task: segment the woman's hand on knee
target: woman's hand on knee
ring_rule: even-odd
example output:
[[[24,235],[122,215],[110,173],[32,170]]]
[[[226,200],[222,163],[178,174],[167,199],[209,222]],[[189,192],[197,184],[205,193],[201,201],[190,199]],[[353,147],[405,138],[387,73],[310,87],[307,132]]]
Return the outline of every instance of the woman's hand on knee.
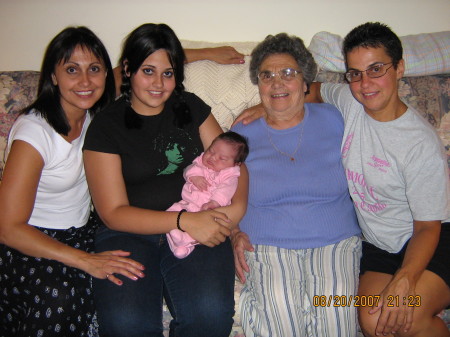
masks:
[[[146,268],[140,263],[127,257],[131,253],[120,250],[113,251],[106,251],[99,253],[88,254],[84,259],[83,264],[86,265],[85,271],[94,277],[101,279],[107,279],[119,286],[124,283],[118,278],[113,275],[116,274],[120,274],[127,277],[132,280],[137,280],[144,277],[144,273],[142,271]]]
[[[406,278],[395,279],[395,277],[386,287],[380,295],[380,300],[377,306],[374,306],[369,312],[369,314],[374,314],[381,310],[375,332],[378,335],[394,334],[399,331],[406,332],[410,329],[413,321],[414,306],[410,306],[407,299],[415,295],[414,288]]]

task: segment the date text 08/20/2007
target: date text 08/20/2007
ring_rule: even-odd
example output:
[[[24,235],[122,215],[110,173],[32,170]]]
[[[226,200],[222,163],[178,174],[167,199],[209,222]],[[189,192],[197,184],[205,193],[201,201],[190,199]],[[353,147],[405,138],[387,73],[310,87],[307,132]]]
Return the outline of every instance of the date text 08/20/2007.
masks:
[[[313,297],[313,305],[317,307],[348,307],[352,306],[357,307],[375,307],[379,304],[381,299],[380,295],[360,295],[351,296],[344,295],[338,296],[340,295],[317,295]],[[389,295],[391,296],[387,296],[387,301],[386,305],[389,307],[410,306],[417,307],[421,306],[421,297],[418,295],[411,295],[407,297],[401,298],[398,296]]]

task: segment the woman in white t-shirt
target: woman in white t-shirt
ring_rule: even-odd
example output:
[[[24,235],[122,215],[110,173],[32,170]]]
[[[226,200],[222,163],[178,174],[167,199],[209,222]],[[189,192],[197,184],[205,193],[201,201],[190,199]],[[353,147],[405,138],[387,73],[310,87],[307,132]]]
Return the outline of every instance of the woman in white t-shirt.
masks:
[[[58,34],[47,47],[42,66],[37,98],[19,117],[10,132],[7,150],[7,158],[0,190],[0,336],[95,336],[97,332],[91,284],[92,277],[108,279],[118,285],[122,283],[119,279],[109,276],[115,273],[124,275],[134,280],[143,277],[141,264],[127,258],[130,253],[119,250],[94,254],[94,235],[97,225],[90,215],[90,197],[83,166],[82,151],[86,130],[93,115],[114,99],[114,81],[111,64],[106,50],[101,41],[87,27],[68,27]]]

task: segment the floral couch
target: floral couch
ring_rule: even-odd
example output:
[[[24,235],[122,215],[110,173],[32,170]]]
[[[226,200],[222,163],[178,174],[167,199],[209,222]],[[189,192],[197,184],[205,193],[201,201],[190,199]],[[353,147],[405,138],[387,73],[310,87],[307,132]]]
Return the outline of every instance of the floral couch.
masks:
[[[236,116],[244,109],[260,102],[257,87],[250,83],[248,71],[249,58],[246,56],[246,63],[242,65],[221,65],[208,61],[201,61],[186,65],[186,78],[185,85],[187,90],[195,93],[212,107],[212,111],[224,130],[229,128]],[[450,164],[450,75],[450,74],[438,74],[403,78],[400,82],[400,95],[404,101],[422,112],[425,118],[435,127],[441,138],[449,156],[449,166]],[[35,97],[38,82],[39,72],[33,71],[5,71],[0,73],[0,178],[3,167],[4,151],[9,130],[19,111],[29,104]],[[316,78],[319,82],[343,82],[342,73],[324,71],[323,67]],[[235,317],[235,322],[230,336],[239,337],[244,336],[240,327],[240,320],[238,312]],[[248,55],[254,44],[236,43],[232,45]],[[166,336],[170,318],[170,314],[166,307],[163,316]],[[242,286],[237,280],[235,288],[235,298],[237,307],[240,291]],[[440,314],[448,323],[450,329],[450,309]],[[197,44],[191,45],[188,40],[184,47],[204,47]]]

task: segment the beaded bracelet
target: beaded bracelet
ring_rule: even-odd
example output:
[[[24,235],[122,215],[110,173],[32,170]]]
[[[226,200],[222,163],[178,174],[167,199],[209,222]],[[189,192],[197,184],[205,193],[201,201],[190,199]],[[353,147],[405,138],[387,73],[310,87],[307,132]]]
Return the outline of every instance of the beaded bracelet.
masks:
[[[181,227],[180,224],[180,218],[183,212],[186,212],[186,209],[183,209],[179,211],[177,218],[177,227],[180,231],[185,232]]]

